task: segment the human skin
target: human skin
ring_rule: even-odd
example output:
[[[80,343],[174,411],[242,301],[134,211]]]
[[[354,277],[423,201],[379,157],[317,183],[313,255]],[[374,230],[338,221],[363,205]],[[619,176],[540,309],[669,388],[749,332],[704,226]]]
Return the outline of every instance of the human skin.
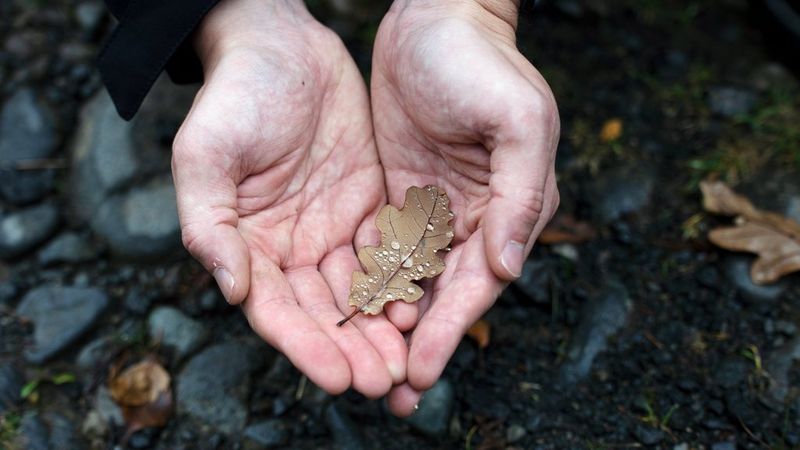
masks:
[[[387,402],[394,413],[401,416],[412,414],[423,392],[435,384],[466,330],[489,309],[508,281],[519,276],[524,261],[539,234],[559,206],[553,162],[559,135],[558,112],[551,90],[536,69],[515,47],[517,4],[511,1],[439,0],[396,0],[379,27],[373,55],[371,94],[375,134],[391,204],[400,204],[407,186],[433,184],[444,188],[450,197],[454,218],[455,237],[451,252],[445,255],[446,271],[427,286],[425,297],[415,304],[393,303],[386,308],[390,320],[402,331],[411,333],[406,382],[393,388]]]
[[[224,0],[204,20],[194,41],[203,66],[205,81],[175,139],[172,164],[184,245],[214,276],[228,302],[240,304],[252,328],[318,385],[334,395],[351,387],[372,398],[385,395],[393,385],[405,380],[407,349],[403,336],[385,316],[355,318],[343,327],[336,326],[347,306],[350,276],[359,264],[353,247],[375,242],[374,216],[386,200],[383,175],[375,147],[367,91],[361,75],[338,37],[313,19],[300,0]]]

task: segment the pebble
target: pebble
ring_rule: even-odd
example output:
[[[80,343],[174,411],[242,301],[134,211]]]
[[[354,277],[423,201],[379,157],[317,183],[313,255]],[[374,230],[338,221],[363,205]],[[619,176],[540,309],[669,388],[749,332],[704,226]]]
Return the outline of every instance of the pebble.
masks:
[[[506,441],[509,443],[515,443],[521,440],[525,436],[527,432],[525,428],[517,424],[513,424],[509,426],[506,432]]]
[[[641,443],[647,446],[653,446],[657,444],[662,441],[665,437],[664,432],[658,429],[648,426],[642,425],[638,425],[634,428],[633,433],[636,439]]]
[[[606,172],[601,176],[590,183],[589,190],[586,194],[599,220],[607,224],[615,222],[622,216],[640,211],[649,205],[656,180],[654,171],[648,168],[621,166]]]
[[[90,242],[76,233],[68,232],[58,236],[47,244],[38,254],[38,261],[43,265],[49,265],[59,263],[80,263],[92,261],[97,258],[99,252],[97,248]]]
[[[333,443],[335,448],[350,450],[363,450],[368,448],[360,431],[355,423],[337,402],[331,402],[325,410],[324,419],[327,426],[333,437]]]
[[[50,110],[37,101],[35,93],[29,88],[20,89],[8,99],[0,113],[0,162],[5,162],[47,158],[53,153],[57,146],[58,142],[54,115]]]
[[[21,399],[20,392],[24,384],[25,380],[23,375],[16,367],[6,361],[0,365],[0,416],[17,405]]]
[[[148,318],[148,334],[152,340],[160,342],[164,347],[172,349],[177,361],[181,360],[198,350],[209,337],[209,333],[204,323],[187,317],[178,309],[162,305],[151,312]]]
[[[128,291],[123,300],[123,306],[129,311],[136,315],[142,316],[147,313],[155,297],[154,293],[138,285],[133,285]]]
[[[289,436],[286,426],[280,419],[272,419],[254,423],[246,427],[244,431],[245,443],[245,448],[261,449],[262,448],[266,449],[278,447],[286,444],[288,440]]]
[[[34,326],[34,348],[25,351],[25,356],[28,361],[35,364],[40,364],[49,359],[68,346],[89,330],[99,316],[108,305],[108,298],[104,292],[96,288],[60,287],[39,287],[27,293],[22,300],[17,308],[17,315],[31,320]]]
[[[447,431],[454,404],[454,397],[455,393],[452,384],[447,379],[442,378],[429,390],[426,392],[419,404],[419,409],[412,415],[404,419],[408,423],[417,430],[429,436],[438,437],[443,436]]]
[[[785,291],[788,285],[785,279],[769,285],[759,285],[754,283],[750,275],[750,268],[755,257],[743,255],[728,255],[723,263],[723,269],[727,278],[738,290],[742,295],[745,300],[755,303],[762,302],[773,302],[779,299]]]
[[[757,100],[756,94],[750,91],[734,87],[723,86],[710,89],[708,99],[709,108],[715,113],[723,117],[732,118],[749,113],[755,105]]]
[[[727,389],[736,387],[745,381],[749,372],[751,365],[745,360],[739,357],[730,357],[725,359],[716,367],[712,373],[713,380],[719,385]]]
[[[110,392],[107,387],[100,385],[96,391],[92,410],[87,413],[81,428],[82,432],[88,436],[106,436],[110,430],[110,426],[120,427],[124,425],[124,419],[121,410],[110,395]]]
[[[46,169],[42,170],[19,170],[4,168],[0,168],[0,196],[10,203],[17,206],[25,206],[39,201],[52,191],[55,184],[55,175],[53,170]]]
[[[549,285],[550,273],[547,262],[537,258],[527,259],[523,266],[520,277],[516,279],[513,283],[526,297],[536,303],[543,304],[550,304],[550,287]]]
[[[772,380],[769,391],[771,397],[776,401],[782,403],[790,394],[792,387],[790,373],[793,366],[797,361],[800,361],[800,337],[796,337],[768,355],[765,360],[764,367],[769,374]]]
[[[74,11],[76,21],[84,31],[91,33],[97,30],[98,27],[106,14],[106,9],[102,2],[89,0],[78,4]]]
[[[59,221],[59,212],[53,204],[40,204],[0,216],[0,258],[12,258],[20,256],[45,240],[55,231]]]
[[[178,411],[193,417],[224,433],[240,433],[245,427],[247,419],[247,401],[250,395],[251,385],[250,375],[264,365],[264,352],[240,342],[228,342],[207,348],[190,359],[177,377],[176,386],[176,394]]]
[[[17,440],[20,448],[27,450],[49,450],[53,449],[66,450],[82,450],[87,448],[85,443],[77,431],[75,424],[65,416],[55,413],[40,414],[33,411],[28,411],[23,416],[20,422],[19,433]]]
[[[626,324],[629,313],[633,307],[627,289],[617,280],[609,279],[604,289],[595,297],[588,300],[583,309],[580,321],[575,330],[567,351],[566,360],[560,369],[560,376],[562,380],[569,384],[576,382],[588,375],[595,357],[607,348],[607,340]]]

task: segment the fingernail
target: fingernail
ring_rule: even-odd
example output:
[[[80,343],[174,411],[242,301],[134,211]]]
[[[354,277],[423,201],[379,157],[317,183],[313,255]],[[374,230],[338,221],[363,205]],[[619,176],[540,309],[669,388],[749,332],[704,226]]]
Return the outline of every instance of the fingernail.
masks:
[[[520,277],[522,266],[524,262],[524,257],[525,245],[519,242],[511,240],[506,245],[501,255],[501,263],[505,269],[515,277]]]
[[[233,293],[233,290],[235,285],[235,281],[232,275],[223,267],[218,267],[213,270],[213,275],[223,295],[228,303],[231,302],[230,298]]]

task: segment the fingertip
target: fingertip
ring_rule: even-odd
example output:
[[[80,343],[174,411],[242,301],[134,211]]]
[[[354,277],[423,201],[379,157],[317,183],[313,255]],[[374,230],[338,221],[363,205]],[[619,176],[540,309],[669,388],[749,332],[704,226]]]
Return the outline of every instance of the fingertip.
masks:
[[[483,228],[483,234],[485,250],[490,268],[497,277],[505,281],[512,281],[519,277],[524,263],[530,250],[528,245],[536,222],[510,217],[507,212],[502,212],[503,209],[496,204],[492,204],[487,212],[485,224]]]
[[[385,307],[386,315],[395,327],[401,332],[405,332],[411,330],[417,323],[419,312],[419,306],[415,303],[407,303],[399,301],[387,303]]]
[[[418,408],[418,405],[422,397],[422,392],[415,389],[406,383],[393,387],[387,398],[387,405],[391,413],[400,418],[408,417],[414,414]]]

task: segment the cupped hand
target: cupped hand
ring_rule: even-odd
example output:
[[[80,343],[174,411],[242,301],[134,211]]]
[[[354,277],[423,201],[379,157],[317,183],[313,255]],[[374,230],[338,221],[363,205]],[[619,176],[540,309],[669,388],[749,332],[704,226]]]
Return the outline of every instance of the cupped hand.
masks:
[[[534,241],[559,205],[553,162],[559,134],[559,120],[554,98],[543,77],[515,47],[516,7],[512,1],[397,0],[379,27],[374,49],[371,88],[375,136],[385,174],[390,203],[400,205],[407,186],[433,184],[443,187],[451,199],[456,234],[451,252],[445,256],[447,267],[418,304],[389,304],[388,316],[401,331],[411,330],[407,382],[393,389],[388,404],[397,415],[410,415],[422,392],[435,384],[467,328],[491,306],[507,282],[517,277]]]
[[[369,397],[380,397],[405,378],[407,347],[401,333],[384,317],[357,317],[341,328],[335,325],[351,308],[346,305],[351,273],[360,266],[352,246],[374,241],[374,215],[385,202],[384,180],[374,142],[366,86],[340,39],[313,19],[300,1],[223,0],[205,19],[195,42],[204,67],[205,81],[173,144],[173,167],[184,246],[213,274],[228,302],[240,304],[254,330],[289,359],[314,382],[330,393],[339,393],[351,386]]]

